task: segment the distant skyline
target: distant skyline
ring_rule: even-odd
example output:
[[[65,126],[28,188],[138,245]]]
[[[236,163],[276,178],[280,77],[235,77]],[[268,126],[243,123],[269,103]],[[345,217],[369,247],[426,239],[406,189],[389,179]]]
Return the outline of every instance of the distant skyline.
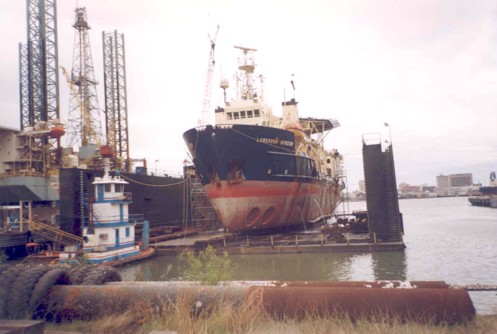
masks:
[[[392,139],[398,183],[435,185],[437,174],[473,173],[473,181],[486,185],[491,171],[497,170],[497,2],[488,0],[419,0],[407,1],[385,0],[368,1],[364,0],[254,1],[232,1],[110,0],[58,0],[59,65],[72,68],[74,8],[78,5],[87,9],[95,74],[99,84],[99,107],[104,108],[101,32],[117,30],[125,35],[131,158],[146,158],[150,168],[181,173],[183,160],[189,156],[182,138],[183,132],[196,125],[200,115],[210,44],[208,36],[220,25],[216,49],[216,72],[213,84],[212,108],[222,104],[222,90],[218,87],[221,76],[231,79],[236,69],[234,44],[256,48],[256,64],[266,79],[265,86],[274,113],[281,116],[280,101],[293,97],[290,88],[290,78],[293,73],[301,117],[336,118],[342,126],[330,132],[324,145],[329,149],[336,148],[344,155],[349,190],[358,190],[358,181],[364,179],[362,163],[362,134],[379,133],[383,141]],[[0,126],[19,128],[18,44],[26,42],[26,1],[4,0],[0,4],[0,27],[4,31],[0,59]],[[69,104],[69,88],[61,75],[60,82],[60,101],[62,121],[66,123]]]

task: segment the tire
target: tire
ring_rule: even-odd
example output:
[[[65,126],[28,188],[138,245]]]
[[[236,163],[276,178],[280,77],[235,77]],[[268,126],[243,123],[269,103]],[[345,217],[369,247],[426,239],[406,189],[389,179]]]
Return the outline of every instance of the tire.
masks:
[[[114,282],[123,281],[120,275],[115,268],[108,266],[96,266],[91,270],[82,283],[82,285],[100,285],[104,284],[108,282]]]
[[[8,316],[8,311],[9,295],[12,288],[12,285],[19,275],[24,268],[17,266],[10,266],[9,265],[7,269],[5,265],[0,275],[0,319],[6,319]]]
[[[69,271],[69,275],[71,279],[71,284],[76,285],[81,285],[85,278],[88,274],[94,267],[93,265],[80,265],[73,268]]]
[[[30,298],[32,293],[38,280],[47,272],[52,268],[50,266],[40,265],[42,266],[29,267],[21,272],[13,285],[10,293],[9,310],[9,317],[13,319],[20,319],[31,318],[31,314],[27,314]]]
[[[49,293],[50,289],[55,285],[70,285],[70,278],[69,274],[66,270],[59,268],[54,268],[44,274],[38,281],[36,285],[31,294],[27,311],[31,314],[33,319],[40,318],[44,318],[47,313],[47,304],[45,299]]]

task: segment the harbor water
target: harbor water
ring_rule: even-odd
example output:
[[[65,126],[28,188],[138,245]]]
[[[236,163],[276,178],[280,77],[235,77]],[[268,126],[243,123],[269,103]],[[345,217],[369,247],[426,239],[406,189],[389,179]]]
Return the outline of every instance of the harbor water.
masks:
[[[401,252],[359,253],[320,253],[237,255],[229,256],[236,267],[232,276],[232,280],[365,280],[369,281],[386,280],[442,280],[450,284],[464,285],[473,284],[484,284],[497,285],[497,210],[485,207],[472,207],[465,197],[412,199],[398,201],[403,215],[406,250]],[[123,280],[134,281],[178,280],[181,276],[178,266],[178,259],[174,256],[156,256],[155,258],[120,268]],[[497,314],[497,291],[470,292],[478,314]],[[366,210],[366,202],[352,202],[344,209],[353,210]]]

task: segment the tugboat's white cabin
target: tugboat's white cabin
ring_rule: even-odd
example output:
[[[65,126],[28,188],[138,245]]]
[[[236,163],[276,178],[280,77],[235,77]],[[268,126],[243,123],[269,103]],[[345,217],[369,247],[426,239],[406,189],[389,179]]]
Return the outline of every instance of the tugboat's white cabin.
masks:
[[[131,193],[124,192],[124,186],[129,183],[117,176],[113,177],[109,175],[107,166],[103,177],[96,177],[93,183],[95,192],[94,202],[87,203],[89,210],[89,217],[83,221],[82,234],[84,239],[83,254],[86,261],[90,263],[101,263],[119,260],[125,258],[139,254],[139,247],[135,242],[135,228],[134,223],[130,223],[129,214],[129,204],[132,202]],[[66,253],[60,257],[72,258],[76,255]]]
[[[99,251],[120,248],[134,244],[135,237],[134,228],[129,222],[129,212],[128,207],[131,202],[131,193],[124,193],[124,187],[127,182],[117,177],[112,177],[107,174],[100,178],[96,177],[94,183],[95,189],[95,201],[91,205],[90,215],[88,224],[83,230],[83,235],[87,237],[87,242],[84,247],[84,251]]]

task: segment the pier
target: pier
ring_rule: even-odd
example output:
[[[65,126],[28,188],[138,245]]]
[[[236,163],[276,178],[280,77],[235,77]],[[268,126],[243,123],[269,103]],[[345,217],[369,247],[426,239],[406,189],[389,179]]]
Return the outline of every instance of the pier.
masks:
[[[218,254],[225,252],[229,254],[264,254],[297,253],[342,252],[370,252],[393,251],[403,251],[405,248],[403,241],[395,242],[375,242],[373,235],[373,241],[370,240],[369,235],[346,233],[337,241],[336,236],[332,234],[322,233],[321,229],[317,228],[309,231],[294,232],[290,234],[252,235],[240,236],[228,233],[219,232],[219,233],[198,234],[176,239],[152,243],[151,246],[157,250],[157,254],[168,255],[175,255],[187,250],[199,251],[204,249],[210,244]]]

